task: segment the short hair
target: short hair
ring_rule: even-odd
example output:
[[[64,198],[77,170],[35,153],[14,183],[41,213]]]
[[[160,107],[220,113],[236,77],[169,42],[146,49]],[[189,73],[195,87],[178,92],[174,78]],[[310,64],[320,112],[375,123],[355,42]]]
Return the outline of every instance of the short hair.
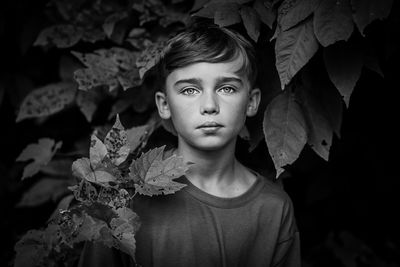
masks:
[[[220,27],[214,24],[208,24],[193,27],[177,35],[169,40],[159,62],[158,71],[159,81],[163,83],[163,88],[165,85],[165,81],[168,75],[176,69],[185,67],[191,64],[203,62],[212,63],[220,63],[233,61],[240,57],[243,57],[243,64],[236,74],[247,78],[252,88],[255,86],[257,74],[257,63],[255,50],[251,43],[238,33],[229,29]]]

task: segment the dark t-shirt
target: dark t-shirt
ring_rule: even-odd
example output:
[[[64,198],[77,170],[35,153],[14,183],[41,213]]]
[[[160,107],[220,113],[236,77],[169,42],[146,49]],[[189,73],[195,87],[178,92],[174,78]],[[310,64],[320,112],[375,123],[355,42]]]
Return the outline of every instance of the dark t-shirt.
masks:
[[[136,236],[136,255],[137,263],[144,267],[151,266],[256,266],[300,266],[300,244],[294,216],[292,203],[289,197],[280,187],[263,177],[258,176],[257,180],[247,192],[237,197],[231,198],[221,198],[208,194],[196,187],[183,176],[179,181],[189,185],[182,190],[171,195],[152,197],[141,196],[135,200],[131,208],[140,216],[142,225]],[[118,252],[106,248],[100,245],[87,244],[80,261],[80,266],[133,266],[125,256]]]

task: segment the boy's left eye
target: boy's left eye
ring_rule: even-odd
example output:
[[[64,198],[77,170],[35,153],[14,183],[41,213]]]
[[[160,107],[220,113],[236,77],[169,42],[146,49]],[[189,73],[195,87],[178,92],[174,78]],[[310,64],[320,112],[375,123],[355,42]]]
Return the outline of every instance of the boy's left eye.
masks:
[[[231,86],[224,86],[218,89],[219,92],[220,90],[220,92],[228,94],[236,92],[236,88],[235,88]]]

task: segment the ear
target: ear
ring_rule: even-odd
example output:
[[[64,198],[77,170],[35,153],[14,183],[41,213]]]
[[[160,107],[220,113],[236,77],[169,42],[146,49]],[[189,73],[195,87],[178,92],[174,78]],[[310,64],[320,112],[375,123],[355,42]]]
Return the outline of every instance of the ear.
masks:
[[[255,88],[251,90],[249,94],[249,98],[246,113],[246,115],[250,117],[256,115],[260,103],[261,97],[261,92],[259,88]]]
[[[166,94],[162,92],[156,92],[155,96],[155,100],[158,111],[159,114],[162,119],[169,119],[171,116]]]

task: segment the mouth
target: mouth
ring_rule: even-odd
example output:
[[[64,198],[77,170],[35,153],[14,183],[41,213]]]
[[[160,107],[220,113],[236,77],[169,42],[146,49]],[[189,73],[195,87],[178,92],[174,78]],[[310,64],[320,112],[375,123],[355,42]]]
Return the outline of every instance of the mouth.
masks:
[[[197,127],[199,129],[215,129],[223,127],[222,125],[215,122],[206,122]]]

